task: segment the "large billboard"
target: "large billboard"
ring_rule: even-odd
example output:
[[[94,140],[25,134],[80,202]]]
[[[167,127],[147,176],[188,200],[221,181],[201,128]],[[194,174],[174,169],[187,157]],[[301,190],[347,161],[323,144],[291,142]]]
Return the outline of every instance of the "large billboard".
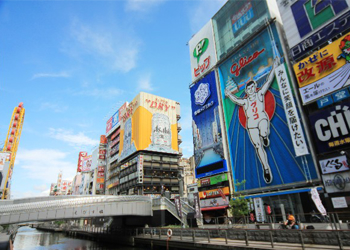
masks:
[[[92,155],[88,155],[88,156],[83,157],[82,170],[81,172],[89,172],[91,171],[92,163]]]
[[[214,42],[212,26],[211,19],[200,31],[193,36],[189,42],[190,55],[192,82],[201,77],[208,72],[216,63],[216,56]]]
[[[190,90],[191,94],[192,112],[192,124],[193,134],[194,152],[196,172],[196,179],[208,175],[212,175],[223,171],[227,171],[227,168],[222,168],[215,171],[210,170],[199,174],[197,170],[203,167],[220,162],[224,162],[224,155],[222,138],[222,134],[219,111],[219,107],[215,76],[215,72],[213,71],[210,73],[195,84],[191,86]]]
[[[127,107],[126,109],[121,112],[121,125],[120,136],[119,159],[121,160],[135,152],[141,150],[178,154],[178,137],[176,111],[177,102],[165,98],[142,92],[140,92]]]
[[[123,109],[124,111],[128,103],[126,101],[113,115],[107,122],[106,125],[106,132],[107,136],[111,133],[112,133],[115,128],[119,125],[120,117],[121,119],[121,113]]]
[[[266,0],[261,0],[257,1],[253,0],[239,1],[231,1],[227,1],[227,2],[215,15],[213,18],[214,35],[215,39],[217,55],[218,60],[222,59],[236,47],[254,33],[258,31],[261,27],[265,25],[266,21],[271,18]]]
[[[318,153],[325,153],[340,149],[345,146],[350,146],[350,101],[349,100],[341,102],[337,105],[327,108],[318,111],[310,115],[309,114],[309,119],[312,132],[313,132],[313,136]]]
[[[289,46],[291,50],[292,59],[297,60],[309,52],[315,49],[328,41],[340,33],[344,32],[350,28],[350,11],[349,13],[350,0],[325,0],[321,1],[315,0],[302,0],[292,1],[278,0],[278,5],[281,15],[285,32]]]
[[[253,39],[246,43],[244,47],[219,66],[219,71],[227,133],[234,179],[240,182],[246,180],[243,190],[263,189],[296,183],[304,183],[312,179],[318,179],[317,174],[310,155],[299,157],[295,155],[304,155],[308,152],[303,134],[295,104],[293,93],[290,89],[287,70],[283,65],[283,52],[276,27],[273,23]],[[302,149],[297,147],[303,145]]]
[[[298,62],[293,66],[300,89],[299,89],[302,100],[304,104],[311,102],[340,89],[350,84],[350,57],[349,53],[350,49],[350,32],[323,48],[308,56],[304,59]]]

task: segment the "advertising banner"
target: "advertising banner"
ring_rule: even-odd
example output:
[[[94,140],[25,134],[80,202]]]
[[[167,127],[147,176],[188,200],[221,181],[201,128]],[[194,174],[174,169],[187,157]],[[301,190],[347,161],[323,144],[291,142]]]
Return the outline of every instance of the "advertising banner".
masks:
[[[318,153],[324,153],[336,150],[342,147],[350,145],[350,101],[345,101],[333,107],[328,108],[321,110],[309,115],[309,119],[312,132],[313,132],[313,136]]]
[[[318,178],[311,156],[296,157],[292,149],[294,143],[301,143],[300,139],[301,133],[297,112],[292,109],[288,115],[290,126],[287,122],[285,106],[289,110],[294,104],[290,100],[294,98],[292,93],[282,96],[275,74],[275,70],[283,61],[281,43],[275,26],[273,23],[253,39],[246,43],[244,47],[225,61],[219,67],[219,71],[225,118],[232,166],[235,180],[241,182],[245,180],[244,190],[268,188],[275,186],[304,182]],[[293,128],[300,134],[290,134]],[[297,127],[292,127],[295,123]],[[283,85],[288,84],[284,81]]]
[[[318,192],[317,189],[318,188],[312,188],[311,191],[311,197],[314,202],[314,203],[318,210],[322,215],[327,215],[327,213],[325,207],[323,205]]]
[[[323,175],[322,177],[325,188],[327,193],[347,192],[349,192],[350,190],[350,171],[346,171],[344,172],[339,172],[341,173]]]
[[[200,201],[198,192],[197,192],[193,194],[193,197],[196,214],[195,212],[195,218],[201,218],[202,216],[201,212]]]
[[[197,181],[197,183],[198,187],[214,185],[227,181],[228,181],[228,177],[227,173],[223,173],[223,174],[216,175],[211,177],[203,178]]]
[[[5,163],[6,162],[10,161],[10,153],[0,153],[0,171],[2,171],[4,169]]]
[[[293,66],[300,88],[299,90],[304,104],[305,104],[349,85],[350,83],[349,79],[350,75],[350,56],[347,51],[350,47],[350,33],[347,34],[313,54],[298,62]],[[335,96],[336,100],[340,99],[336,96]]]
[[[143,150],[167,153],[178,154],[178,137],[176,111],[176,103],[175,101],[142,92],[139,93],[121,114],[121,125],[120,136],[119,159],[121,160],[127,157],[136,151]]]
[[[213,164],[217,162],[224,161],[224,156],[222,140],[222,135],[219,111],[219,107],[217,93],[215,76],[215,72],[213,71],[206,76],[190,88],[192,108],[192,125],[193,133],[194,153],[196,169]],[[196,177],[199,178],[197,170],[196,172]],[[226,169],[222,169],[224,172]],[[214,172],[218,174],[218,171]]]
[[[309,154],[304,135],[295,103],[289,81],[287,74],[285,65],[283,63],[275,69],[275,76],[277,80],[284,109],[287,120],[292,142],[296,156],[300,156]]]
[[[83,157],[82,171],[80,172],[87,172],[91,171],[92,160],[92,156],[90,154],[89,156]]]
[[[229,195],[229,187],[221,187],[223,188],[208,190],[199,192],[199,195],[200,199],[204,199],[218,197],[222,196],[222,192],[225,195]]]
[[[256,0],[248,0],[244,1],[229,1],[217,12],[213,18],[214,34],[218,60],[224,58],[226,54],[230,53],[232,49],[239,45],[250,36],[257,31],[263,26],[265,25],[267,20],[270,20],[271,16],[267,4],[267,0],[254,1]]]
[[[259,222],[264,222],[265,220],[265,214],[264,207],[263,203],[262,198],[255,198],[253,199],[254,203],[254,207],[256,216],[256,221]]]
[[[321,168],[323,174],[334,173],[343,171],[350,170],[349,165],[347,161],[347,157],[343,155],[341,156],[335,157],[319,161]]]
[[[110,133],[112,133],[115,128],[118,127],[121,116],[120,114],[123,109],[124,111],[128,103],[126,101],[113,115],[107,122],[106,127],[106,133],[107,137]]]
[[[334,208],[347,208],[348,206],[347,202],[345,197],[333,197],[335,198],[331,198],[332,202]]]
[[[191,67],[192,77],[192,83],[197,79],[205,74],[216,64],[216,56],[214,42],[212,23],[211,19],[200,31],[193,36],[189,42],[190,56]]]
[[[207,208],[216,207],[227,206],[229,205],[229,201],[228,203],[227,199],[223,199],[222,197],[215,197],[217,198],[205,199],[200,200],[200,206],[202,210],[209,210],[204,208]]]
[[[182,210],[180,196],[175,196],[174,200],[177,213],[180,218],[182,218]]]
[[[337,35],[347,30],[350,26],[349,18],[350,16],[349,10],[350,2],[349,0],[328,0],[318,1],[302,0],[292,1],[278,0],[278,5],[283,22],[284,28],[293,59],[296,60],[311,51],[315,49]]]
[[[143,183],[143,155],[139,155],[137,158],[137,167],[138,183]]]
[[[79,152],[78,161],[77,173],[78,172],[82,172],[82,168],[84,157],[88,156],[87,155],[87,152]]]

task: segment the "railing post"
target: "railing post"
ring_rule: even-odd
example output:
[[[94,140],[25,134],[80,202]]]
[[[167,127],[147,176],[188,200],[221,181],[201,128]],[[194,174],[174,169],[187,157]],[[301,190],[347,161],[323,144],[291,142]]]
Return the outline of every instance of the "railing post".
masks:
[[[159,229],[159,239],[161,239],[161,233],[162,229],[160,227]]]
[[[248,237],[248,233],[246,229],[245,232],[245,236],[246,246],[249,246]]]
[[[271,245],[271,247],[274,248],[274,243],[273,239],[272,230],[271,229],[269,230]]]
[[[339,247],[340,250],[343,250],[343,245],[342,240],[340,236],[340,232],[338,231],[336,232],[338,241]]]
[[[207,233],[208,231],[208,243],[210,243],[210,231],[208,229]]]
[[[227,230],[225,230],[225,241],[227,245],[228,243],[228,237]]]
[[[153,228],[150,228],[151,232],[150,230],[150,235],[152,239],[153,237]]]
[[[138,236],[138,228],[136,228],[136,236]]]
[[[145,229],[143,229],[143,236],[145,239]]]
[[[182,240],[182,236],[183,230],[182,228],[180,231],[180,240]]]
[[[195,230],[193,230],[192,233],[193,242],[195,242]]]
[[[302,248],[304,250],[305,248],[304,241],[302,233],[302,230],[299,231],[300,237]]]

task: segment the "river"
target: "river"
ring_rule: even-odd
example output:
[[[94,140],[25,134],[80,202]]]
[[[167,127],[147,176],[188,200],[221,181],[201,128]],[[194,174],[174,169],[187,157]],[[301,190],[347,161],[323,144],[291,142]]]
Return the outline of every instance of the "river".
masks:
[[[114,249],[119,250],[145,250],[145,249],[113,245],[109,245],[98,242],[82,239],[72,238],[68,237],[61,233],[46,232],[37,230],[29,227],[20,227],[15,238],[14,246],[14,250],[110,250]]]

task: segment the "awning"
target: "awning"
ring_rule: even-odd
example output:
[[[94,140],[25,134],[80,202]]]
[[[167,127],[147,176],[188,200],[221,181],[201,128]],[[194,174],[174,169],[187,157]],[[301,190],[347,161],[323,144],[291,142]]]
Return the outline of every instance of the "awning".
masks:
[[[201,211],[205,211],[214,210],[224,209],[228,207],[228,205],[226,205],[224,206],[210,207],[201,208]]]
[[[246,199],[253,198],[265,197],[272,196],[280,195],[291,194],[296,193],[307,192],[311,191],[312,188],[310,187],[308,188],[293,189],[282,191],[272,192],[256,194],[248,195],[245,196]],[[323,190],[323,187],[319,186],[316,187],[318,191]]]

